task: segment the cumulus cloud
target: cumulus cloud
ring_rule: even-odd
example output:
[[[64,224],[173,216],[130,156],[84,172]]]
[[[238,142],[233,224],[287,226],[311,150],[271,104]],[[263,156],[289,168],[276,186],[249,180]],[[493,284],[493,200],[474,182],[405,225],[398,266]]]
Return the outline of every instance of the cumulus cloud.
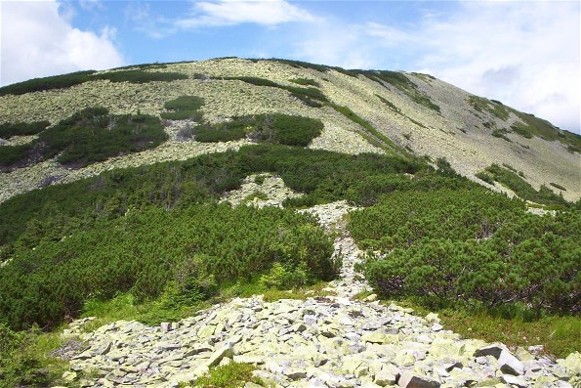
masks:
[[[122,65],[125,61],[113,42],[115,30],[111,28],[105,28],[98,33],[82,30],[72,27],[70,20],[70,15],[59,13],[59,4],[55,1],[37,1],[29,2],[3,1],[1,5],[1,68],[0,84],[4,85],[32,78],[64,73],[87,69],[103,69]]]
[[[580,132],[580,39],[579,2],[527,2],[526,6],[519,2],[459,2],[456,7],[444,13],[426,12],[422,19],[410,26],[389,25],[377,23],[363,23],[347,26],[337,21],[315,26],[303,33],[302,39],[295,44],[295,55],[306,60],[351,67],[398,69],[427,72],[475,94],[500,100],[514,107],[547,119],[565,129]],[[361,61],[350,61],[349,57],[359,57]],[[362,66],[348,66],[355,63]]]

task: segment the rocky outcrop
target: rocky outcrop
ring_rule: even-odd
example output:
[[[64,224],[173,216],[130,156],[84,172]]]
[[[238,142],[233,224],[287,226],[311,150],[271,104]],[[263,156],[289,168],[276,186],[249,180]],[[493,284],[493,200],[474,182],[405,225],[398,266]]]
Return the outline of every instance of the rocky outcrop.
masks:
[[[383,305],[372,295],[364,300],[356,300],[352,296],[368,287],[353,268],[359,257],[359,252],[352,239],[344,234],[335,241],[336,253],[344,257],[341,279],[330,284],[336,295],[298,300],[285,299],[266,303],[261,296],[235,300],[218,305],[178,322],[165,322],[155,328],[133,321],[119,321],[103,326],[92,332],[82,333],[81,327],[86,321],[77,321],[64,333],[69,336],[78,336],[87,346],[60,355],[70,359],[70,372],[88,372],[94,378],[81,380],[79,385],[103,387],[134,386],[177,387],[179,383],[191,381],[207,372],[211,367],[230,362],[249,363],[257,366],[256,375],[279,387],[376,387],[390,386],[413,387],[505,386],[569,387],[579,383],[581,357],[578,353],[556,363],[546,358],[535,356],[523,349],[513,353],[503,344],[488,344],[480,340],[462,338],[457,334],[443,328],[437,314],[428,314],[425,318],[414,315],[412,310],[394,305]],[[322,225],[328,230],[341,229],[342,216],[351,209],[344,201],[304,210],[319,216]],[[74,381],[77,376],[69,372],[66,377]]]

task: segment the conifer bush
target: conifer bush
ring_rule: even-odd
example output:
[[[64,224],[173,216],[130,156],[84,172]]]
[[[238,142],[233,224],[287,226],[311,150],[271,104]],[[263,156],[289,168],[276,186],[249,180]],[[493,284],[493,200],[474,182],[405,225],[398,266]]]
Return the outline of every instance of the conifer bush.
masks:
[[[524,212],[523,203],[481,189],[467,190],[444,190],[432,192],[395,192],[384,197],[378,205],[351,214],[350,228],[353,236],[361,245],[370,249],[364,269],[366,277],[377,292],[387,298],[416,298],[432,308],[452,307],[457,304],[472,306],[481,304],[491,309],[506,304],[522,303],[537,314],[543,310],[572,313],[581,312],[581,250],[576,242],[581,238],[581,213],[574,211],[564,211],[553,217],[541,217]]]

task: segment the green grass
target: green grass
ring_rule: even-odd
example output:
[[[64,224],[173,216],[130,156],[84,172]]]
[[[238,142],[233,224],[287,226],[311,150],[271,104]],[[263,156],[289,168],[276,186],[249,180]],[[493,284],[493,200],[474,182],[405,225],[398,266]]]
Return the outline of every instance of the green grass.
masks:
[[[251,364],[231,362],[229,364],[213,368],[205,375],[195,380],[192,384],[194,387],[215,388],[237,388],[244,387],[245,382],[252,382],[264,386],[266,383],[259,378],[253,376],[253,372],[257,367]]]
[[[368,140],[373,144],[391,153],[401,151],[401,149],[394,144],[389,138],[381,133],[366,120],[359,116],[348,107],[335,104],[330,104],[335,110],[362,127],[365,131],[365,133],[369,136]]]
[[[469,97],[468,102],[475,110],[482,113],[487,112],[500,119],[505,121],[509,118],[510,113],[504,105],[499,102],[495,100],[488,100],[488,99],[472,95]]]
[[[417,85],[413,82],[401,72],[389,71],[374,71],[370,70],[368,71],[359,71],[359,73],[381,84],[385,82],[394,86],[409,97],[416,103],[434,111],[440,113],[440,107],[431,101],[428,96],[421,92]]]
[[[570,152],[574,152],[581,153],[581,136],[577,134],[559,129],[546,120],[538,118],[533,115],[513,110],[513,113],[518,116],[522,122],[517,122],[511,127],[514,132],[526,138],[539,137],[548,141],[558,141],[565,145]]]
[[[376,94],[375,96],[379,98],[382,102],[392,110],[397,113],[401,113],[401,110],[398,108],[392,103],[386,99]]]
[[[581,317],[573,316],[548,315],[540,318],[532,318],[521,315],[505,315],[491,311],[472,312],[468,311],[447,309],[438,312],[444,326],[468,338],[479,338],[489,342],[501,342],[511,347],[521,346],[525,347],[542,344],[546,353],[551,354],[559,358],[565,358],[569,353],[581,350]]]

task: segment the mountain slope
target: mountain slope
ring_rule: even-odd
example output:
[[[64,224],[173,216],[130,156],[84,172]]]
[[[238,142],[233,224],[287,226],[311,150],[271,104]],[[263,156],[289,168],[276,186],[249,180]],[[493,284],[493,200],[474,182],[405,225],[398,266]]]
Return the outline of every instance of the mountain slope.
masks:
[[[164,104],[181,96],[197,96],[205,101],[200,109],[208,123],[219,123],[230,117],[270,113],[282,113],[320,119],[324,126],[322,133],[309,144],[309,148],[323,149],[351,154],[366,152],[427,155],[433,160],[445,157],[456,171],[485,185],[490,185],[474,177],[495,162],[517,172],[537,190],[544,185],[571,201],[581,197],[581,173],[579,167],[580,137],[553,127],[548,123],[495,102],[468,93],[428,75],[412,73],[353,71],[281,60],[247,60],[231,58],[205,61],[144,66],[71,76],[64,82],[58,78],[52,83],[35,80],[0,88],[1,120],[4,124],[47,120],[53,125],[84,108],[105,107],[113,115],[142,113],[156,117],[165,111]],[[233,149],[252,142],[247,139],[215,143],[203,143],[179,137],[180,129],[186,124],[174,121],[164,123],[168,140],[156,147],[125,155],[112,157],[82,167],[57,164],[54,158],[6,166],[0,177],[0,201],[53,182],[68,182],[115,168],[147,164],[165,160],[186,159],[196,155]],[[31,144],[38,134],[5,139],[4,146]],[[31,88],[48,90],[26,93]],[[497,183],[497,188],[508,191]]]

